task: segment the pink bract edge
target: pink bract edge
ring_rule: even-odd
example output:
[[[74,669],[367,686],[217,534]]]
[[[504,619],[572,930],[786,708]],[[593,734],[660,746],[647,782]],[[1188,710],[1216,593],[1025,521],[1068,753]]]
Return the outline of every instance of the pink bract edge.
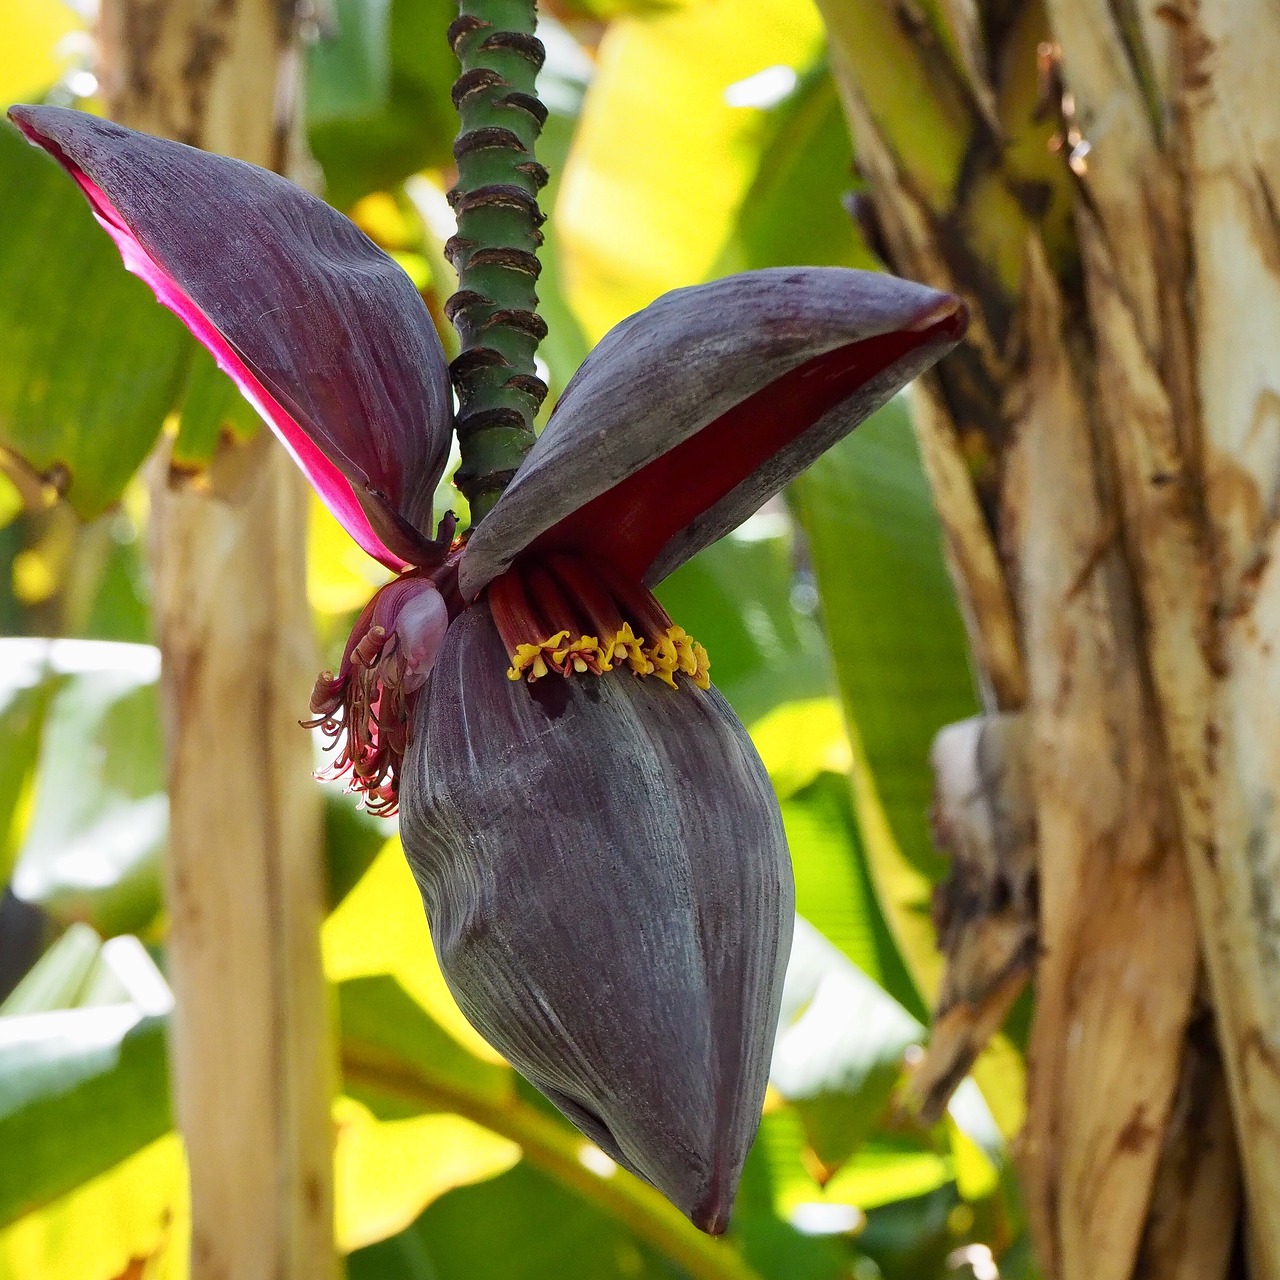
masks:
[[[217,363],[280,440],[331,513],[364,551],[397,574],[409,566],[385,545],[374,530],[349,481],[255,376],[225,337],[141,245],[97,184],[64,157],[59,156],[89,201],[95,218],[115,243],[127,270],[146,282],[161,304],[176,314],[193,335],[213,356]],[[44,142],[37,134],[28,134],[39,144]]]

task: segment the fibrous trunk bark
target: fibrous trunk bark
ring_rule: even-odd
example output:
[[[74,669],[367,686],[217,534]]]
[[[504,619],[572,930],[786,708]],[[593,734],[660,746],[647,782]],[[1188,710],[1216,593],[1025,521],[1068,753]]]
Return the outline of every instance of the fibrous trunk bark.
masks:
[[[175,1105],[191,1172],[193,1280],[320,1280],[338,1273],[333,1243],[331,1099],[336,1068],[319,950],[322,892],[320,816],[310,737],[299,728],[316,668],[304,579],[306,490],[291,462],[265,431],[247,445],[224,441],[208,470],[197,476],[171,469],[162,449],[155,462],[152,495],[153,620],[162,653],[171,811],[167,864],[168,968],[177,999],[171,1039]],[[113,117],[128,125],[283,171],[291,167],[296,118],[298,53],[293,5],[265,0],[103,0],[101,82]]]
[[[1243,1182],[1249,1275],[1280,1278],[1280,568],[1275,559],[1280,468],[1280,126],[1266,86],[1280,52],[1280,10],[1251,0],[937,0],[820,0],[831,33],[834,65],[866,185],[858,207],[865,233],[893,270],[966,295],[975,317],[967,344],[917,389],[917,430],[992,725],[1022,724],[1027,758],[990,776],[1017,780],[1016,804],[991,802],[991,813],[1027,807],[1026,838],[1001,839],[1001,824],[974,822],[940,776],[940,825],[970,844],[943,904],[949,960],[940,1041],[925,1066],[920,1093],[935,1108],[1029,972],[1036,982],[1029,1107],[1020,1155],[1031,1223],[1047,1273],[1063,1280],[1224,1276],[1230,1264]],[[1038,923],[1026,892],[1029,840],[1038,884]]]

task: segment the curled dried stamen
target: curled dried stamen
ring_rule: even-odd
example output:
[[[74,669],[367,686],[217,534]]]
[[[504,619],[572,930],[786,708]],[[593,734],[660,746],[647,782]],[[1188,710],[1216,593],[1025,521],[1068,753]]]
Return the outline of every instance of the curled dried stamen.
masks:
[[[562,631],[538,641],[518,643],[512,657],[512,664],[507,673],[510,680],[518,680],[527,675],[530,682],[543,677],[550,671],[561,672],[561,665],[555,657],[557,648],[568,639],[569,631]]]
[[[600,675],[612,669],[611,664],[604,652],[596,636],[582,635],[556,649],[553,655],[558,668],[565,674],[590,674]]]
[[[710,688],[709,671],[709,656],[705,647],[690,636],[680,626],[674,626],[668,634],[676,648],[679,664],[679,669],[691,678],[697,687],[705,689]]]
[[[316,681],[311,700],[312,718],[303,722],[305,727],[318,729],[328,738],[328,749],[336,752],[334,760],[319,775],[323,780],[347,779],[350,789],[362,793],[367,810],[385,817],[398,811],[398,770],[409,744],[413,707],[440,650],[450,620],[444,600],[431,579],[405,575],[378,591],[360,615],[349,638],[338,673],[323,672]]]
[[[637,675],[645,676],[653,673],[653,665],[644,653],[644,636],[637,636],[633,631],[630,623],[623,623],[611,636],[606,645],[606,654],[611,663],[626,662]]]

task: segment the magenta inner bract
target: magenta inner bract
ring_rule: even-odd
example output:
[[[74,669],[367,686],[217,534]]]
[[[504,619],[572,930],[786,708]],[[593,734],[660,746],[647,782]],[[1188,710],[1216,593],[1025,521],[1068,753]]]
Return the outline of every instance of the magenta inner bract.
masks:
[[[711,508],[828,412],[890,366],[920,347],[960,337],[968,319],[962,303],[922,317],[918,327],[898,330],[849,344],[818,356],[779,378],[703,427],[700,431],[567,516],[534,540],[536,551],[573,551],[607,560],[633,580],[640,582],[670,539]]]
[[[177,315],[275,433],[333,515],[363,550],[393,571],[400,572],[409,565],[386,546],[374,530],[349,481],[292,416],[263,385],[229,341],[134,236],[100,187],[59,151],[55,153],[88,197],[96,219],[111,237],[120,252],[126,269],[147,282],[160,302]],[[51,146],[47,140],[37,137],[42,146]]]

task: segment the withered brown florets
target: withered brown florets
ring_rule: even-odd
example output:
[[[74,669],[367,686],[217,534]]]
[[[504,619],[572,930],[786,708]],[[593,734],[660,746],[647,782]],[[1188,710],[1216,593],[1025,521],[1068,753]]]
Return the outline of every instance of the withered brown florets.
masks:
[[[320,776],[325,780],[346,779],[350,788],[363,794],[366,809],[380,816],[393,816],[398,808],[398,770],[408,748],[415,700],[425,682],[448,627],[448,610],[435,584],[428,578],[405,576],[379,590],[361,613],[350,636],[338,674],[326,670],[318,677],[309,703],[313,718],[302,722],[304,727],[320,729],[337,755]]]

